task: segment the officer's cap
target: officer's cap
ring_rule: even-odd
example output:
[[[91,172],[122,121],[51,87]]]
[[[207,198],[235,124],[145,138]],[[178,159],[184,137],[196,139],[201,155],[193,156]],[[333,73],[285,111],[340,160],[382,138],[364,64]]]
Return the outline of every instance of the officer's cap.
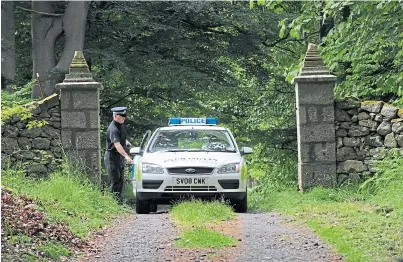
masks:
[[[126,113],[127,107],[113,107],[115,108],[111,108],[111,112],[112,111],[114,115],[120,115],[126,117]]]

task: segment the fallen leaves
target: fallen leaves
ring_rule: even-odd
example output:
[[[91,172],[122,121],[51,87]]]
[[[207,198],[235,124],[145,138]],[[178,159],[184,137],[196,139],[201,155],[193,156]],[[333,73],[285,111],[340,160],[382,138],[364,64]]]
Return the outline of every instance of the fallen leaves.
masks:
[[[43,251],[37,249],[39,246],[49,242],[56,242],[65,246],[73,253],[79,253],[89,248],[89,244],[84,240],[79,238],[70,231],[66,224],[58,223],[49,223],[44,212],[38,211],[37,206],[32,198],[22,195],[15,195],[10,190],[2,188],[1,197],[1,208],[2,212],[1,221],[2,226],[1,237],[1,251],[2,255],[7,257],[12,256],[17,258],[26,255],[38,257],[39,258],[47,256]]]

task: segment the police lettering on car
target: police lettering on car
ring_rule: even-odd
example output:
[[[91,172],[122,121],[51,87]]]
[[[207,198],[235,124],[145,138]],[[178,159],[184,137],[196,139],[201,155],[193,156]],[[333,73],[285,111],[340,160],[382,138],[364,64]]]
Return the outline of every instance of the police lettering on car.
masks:
[[[253,152],[250,147],[239,148],[232,134],[228,128],[219,126],[216,118],[170,118],[167,126],[156,129],[150,137],[146,136],[143,140],[147,142],[139,147],[134,147],[130,152],[136,156],[133,172],[135,177],[133,190],[136,197],[136,213],[147,213],[156,211],[158,204],[170,203],[174,200],[192,196],[198,198],[218,198],[223,197],[231,202],[236,212],[247,212],[247,168],[244,156]]]

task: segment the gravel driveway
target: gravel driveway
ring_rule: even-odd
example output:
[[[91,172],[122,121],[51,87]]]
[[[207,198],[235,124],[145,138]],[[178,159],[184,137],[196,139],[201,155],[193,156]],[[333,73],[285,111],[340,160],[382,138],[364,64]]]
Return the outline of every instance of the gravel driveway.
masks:
[[[147,215],[140,215],[134,214],[114,222],[114,225],[108,228],[92,239],[91,243],[95,248],[79,261],[95,261],[99,262],[126,261],[143,261],[145,262],[166,261],[159,259],[164,257],[164,250],[166,246],[172,242],[176,236],[173,224],[166,210],[158,213],[154,213]]]
[[[228,227],[222,231],[233,231],[228,234],[237,238],[239,244],[235,247],[220,249],[202,249],[196,250],[192,249],[176,248],[172,246],[173,242],[179,236],[179,232],[170,219],[165,207],[157,213],[147,215],[130,215],[123,220],[117,221],[114,225],[93,238],[92,243],[94,248],[78,261],[95,261],[99,262],[124,261],[219,261],[295,261],[343,261],[342,257],[332,252],[331,248],[322,241],[309,230],[298,225],[289,218],[280,215],[276,213],[251,212],[244,214],[239,214],[239,218]]]
[[[239,214],[242,219],[243,240],[244,244],[241,254],[236,260],[241,261],[300,261],[298,262],[307,261],[311,262],[318,261],[343,261],[342,257],[337,255],[333,252],[331,252],[331,248],[309,230],[301,226],[299,226],[289,218],[280,215],[276,213],[251,212],[246,214]]]

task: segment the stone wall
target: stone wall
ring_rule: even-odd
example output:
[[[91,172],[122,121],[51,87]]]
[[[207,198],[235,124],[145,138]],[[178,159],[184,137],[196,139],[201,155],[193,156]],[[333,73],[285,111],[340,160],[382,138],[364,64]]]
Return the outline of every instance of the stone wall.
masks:
[[[390,151],[397,151],[403,155],[403,110],[381,101],[363,101],[349,100],[334,102],[334,83],[336,78],[327,71],[316,45],[309,44],[303,64],[298,76],[294,79],[296,94],[296,115],[298,150],[298,184],[301,191],[320,185],[330,187],[340,185],[347,180],[363,181],[375,173],[375,162],[386,157]]]
[[[336,154],[337,164],[337,180],[339,185],[347,179],[354,180],[363,180],[370,176],[375,172],[373,162],[384,158],[390,150],[399,150],[403,155],[403,110],[380,101],[357,101],[349,100],[335,103]]]
[[[1,141],[1,159],[2,169],[6,169],[8,166],[15,167],[19,165],[30,175],[37,176],[43,176],[48,174],[55,170],[57,166],[61,163],[62,156],[61,141],[61,116],[59,99],[57,94],[56,94],[36,103],[36,108],[32,110],[32,118],[27,120],[23,120],[19,117],[15,116],[5,121],[5,125],[1,129],[2,138]],[[48,124],[38,127],[28,128],[27,124],[33,120],[45,120]]]

